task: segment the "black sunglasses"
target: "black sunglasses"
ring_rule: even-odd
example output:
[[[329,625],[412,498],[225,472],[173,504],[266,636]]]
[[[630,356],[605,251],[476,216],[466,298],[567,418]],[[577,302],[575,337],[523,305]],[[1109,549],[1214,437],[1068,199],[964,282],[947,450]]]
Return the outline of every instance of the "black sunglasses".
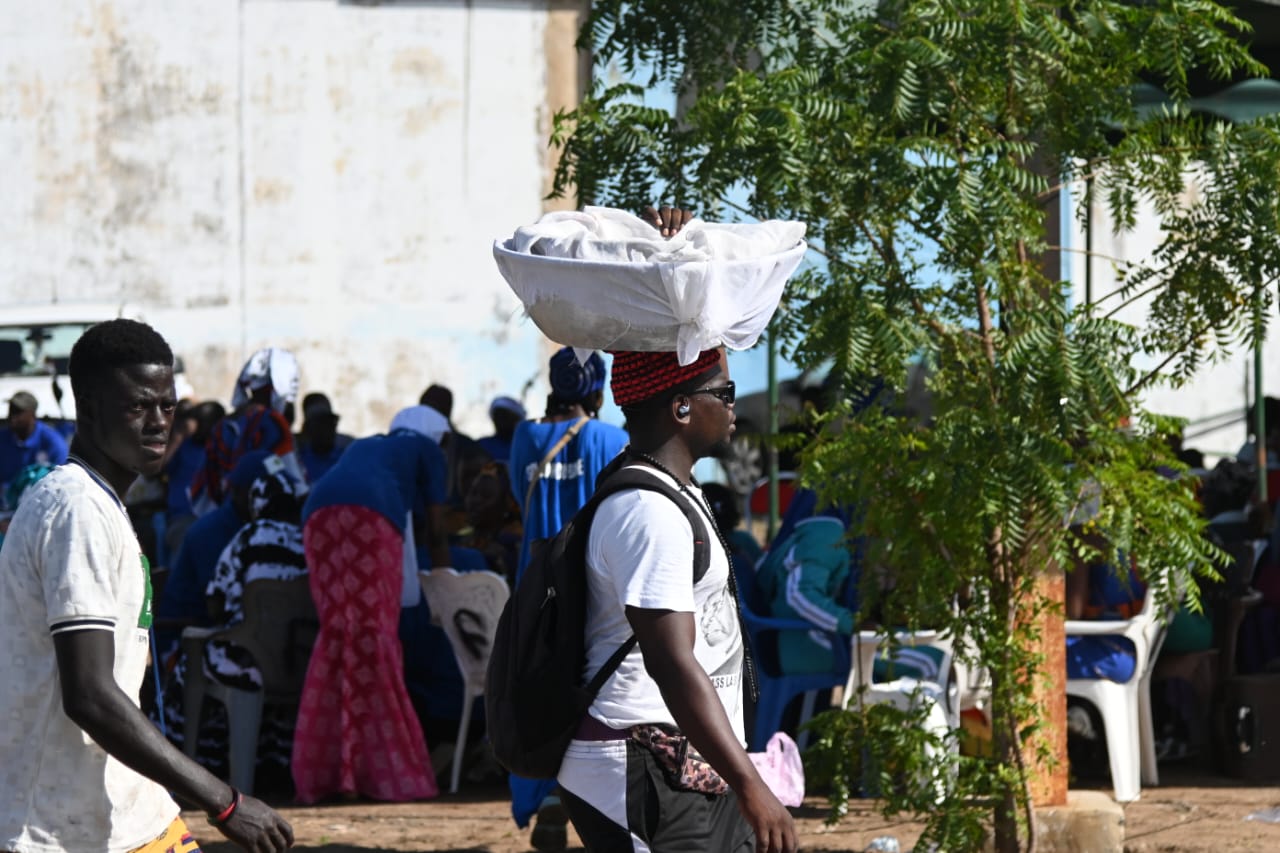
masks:
[[[689,396],[700,394],[709,394],[715,397],[726,406],[733,405],[736,399],[736,384],[732,381],[728,381],[725,385],[717,387],[698,389],[693,391],[687,392]]]

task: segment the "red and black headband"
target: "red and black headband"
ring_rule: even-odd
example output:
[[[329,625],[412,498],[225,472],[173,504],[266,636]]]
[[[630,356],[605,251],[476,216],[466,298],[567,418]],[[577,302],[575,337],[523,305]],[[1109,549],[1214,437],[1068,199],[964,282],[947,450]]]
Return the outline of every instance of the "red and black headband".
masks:
[[[628,407],[637,405],[688,382],[719,367],[721,355],[717,348],[701,351],[696,361],[681,367],[675,352],[613,351],[611,387],[615,403],[620,407]]]

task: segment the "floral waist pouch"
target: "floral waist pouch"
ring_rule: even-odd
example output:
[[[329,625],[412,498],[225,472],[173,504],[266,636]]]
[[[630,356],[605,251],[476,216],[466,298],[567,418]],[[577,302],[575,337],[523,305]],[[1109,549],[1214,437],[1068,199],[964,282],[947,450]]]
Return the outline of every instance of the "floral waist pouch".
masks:
[[[664,724],[646,724],[630,727],[630,737],[652,754],[673,789],[715,795],[725,794],[729,789],[727,782],[675,727]]]

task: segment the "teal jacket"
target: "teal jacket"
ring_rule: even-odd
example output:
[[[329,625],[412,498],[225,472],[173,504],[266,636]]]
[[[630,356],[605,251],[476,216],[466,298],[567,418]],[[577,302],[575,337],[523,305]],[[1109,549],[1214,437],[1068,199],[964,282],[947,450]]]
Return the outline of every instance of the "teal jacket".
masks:
[[[823,672],[832,666],[830,631],[847,636],[853,634],[854,614],[839,601],[849,577],[850,561],[845,525],[839,520],[828,516],[816,516],[801,521],[786,539],[774,545],[757,572],[757,583],[764,600],[769,601],[773,617],[805,620],[817,629],[809,632],[787,631],[778,635],[779,663],[785,673]]]

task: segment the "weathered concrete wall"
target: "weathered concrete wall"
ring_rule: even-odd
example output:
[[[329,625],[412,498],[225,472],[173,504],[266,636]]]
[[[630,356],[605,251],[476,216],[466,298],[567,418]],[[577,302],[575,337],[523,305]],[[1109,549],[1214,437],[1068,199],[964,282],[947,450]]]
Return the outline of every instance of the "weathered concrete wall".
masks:
[[[487,432],[486,403],[496,393],[522,394],[538,410],[546,344],[494,269],[490,242],[540,215],[550,166],[546,142],[552,111],[578,90],[581,67],[572,44],[581,3],[546,0],[352,4],[323,0],[218,0],[194,5],[143,0],[56,0],[34,5],[0,1],[0,306],[55,301],[127,302],[168,335],[184,357],[197,394],[226,400],[242,359],[259,346],[274,344],[293,348],[303,364],[303,389],[328,391],[350,432],[374,432],[433,380],[455,389],[455,420],[476,434]]]
[[[1253,349],[1241,345],[1215,362],[1203,365],[1192,380],[1180,388],[1154,387],[1146,395],[1146,405],[1154,412],[1188,418],[1186,446],[1210,454],[1209,466],[1221,455],[1234,455],[1248,437],[1245,422],[1245,402],[1253,396]],[[1153,209],[1140,204],[1136,227],[1132,231],[1117,233],[1102,204],[1095,204],[1092,211],[1092,297],[1103,312],[1112,310],[1123,300],[1111,294],[1117,289],[1116,263],[1144,260],[1162,240]],[[1270,339],[1264,344],[1264,394],[1280,397],[1280,336],[1275,335],[1276,321],[1272,319]],[[1073,222],[1071,276],[1077,302],[1085,301],[1085,234],[1078,219]],[[1142,298],[1119,312],[1116,318],[1139,325],[1144,321],[1151,301]],[[1188,186],[1188,201],[1195,202],[1196,188]],[[1139,369],[1155,369],[1159,360],[1153,359]]]

